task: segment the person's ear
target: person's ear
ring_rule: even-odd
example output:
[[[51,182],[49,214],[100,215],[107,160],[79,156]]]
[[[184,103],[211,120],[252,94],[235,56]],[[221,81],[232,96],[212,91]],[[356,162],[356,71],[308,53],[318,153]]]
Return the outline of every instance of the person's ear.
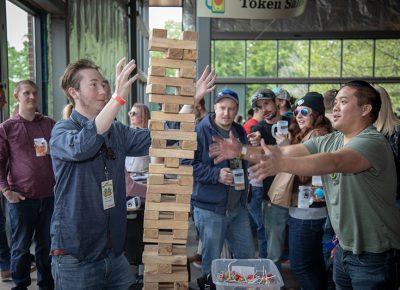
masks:
[[[362,116],[367,116],[372,110],[372,105],[370,104],[365,104],[363,105],[362,106]]]
[[[68,93],[74,100],[79,99],[78,92],[75,88],[71,87],[69,88],[68,89]]]

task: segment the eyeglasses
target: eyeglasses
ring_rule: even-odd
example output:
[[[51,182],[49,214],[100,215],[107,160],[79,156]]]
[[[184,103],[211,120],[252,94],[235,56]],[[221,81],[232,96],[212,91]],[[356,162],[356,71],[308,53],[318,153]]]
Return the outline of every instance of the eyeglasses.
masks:
[[[136,112],[134,111],[129,111],[128,114],[131,118],[132,117],[136,115]]]
[[[296,109],[295,109],[293,113],[295,113],[293,114],[297,117],[298,114],[300,113],[303,117],[307,117],[311,112],[312,111],[306,108],[304,108],[300,110]]]

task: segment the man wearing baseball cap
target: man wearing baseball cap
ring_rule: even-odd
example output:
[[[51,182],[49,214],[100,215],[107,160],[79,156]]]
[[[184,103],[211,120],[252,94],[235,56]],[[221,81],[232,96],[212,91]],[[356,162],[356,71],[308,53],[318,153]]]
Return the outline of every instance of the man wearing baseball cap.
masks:
[[[194,185],[192,199],[194,220],[202,243],[202,276],[198,281],[200,287],[207,285],[213,287],[211,276],[211,261],[220,257],[223,244],[226,239],[235,258],[242,259],[254,258],[254,251],[246,202],[248,189],[247,164],[238,158],[227,160],[215,166],[213,159],[209,157],[208,149],[212,141],[212,136],[217,135],[227,139],[232,134],[243,144],[247,143],[246,134],[242,126],[233,121],[238,111],[239,101],[238,94],[234,90],[225,89],[218,93],[214,100],[214,112],[208,115],[196,126],[197,138],[197,149],[193,160],[183,160],[182,164],[193,164]]]

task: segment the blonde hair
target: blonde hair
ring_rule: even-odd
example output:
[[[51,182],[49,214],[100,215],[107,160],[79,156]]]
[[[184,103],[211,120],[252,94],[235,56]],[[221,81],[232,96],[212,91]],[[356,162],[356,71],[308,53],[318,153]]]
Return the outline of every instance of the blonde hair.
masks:
[[[24,80],[17,82],[15,85],[13,93],[14,97],[16,98],[18,94],[21,89],[22,86],[25,85],[30,86],[34,88],[38,91],[38,87],[36,83],[30,80]]]
[[[377,129],[381,133],[386,136],[391,136],[396,130],[400,125],[400,119],[396,117],[393,111],[392,104],[391,100],[386,90],[382,86],[375,85],[374,87],[379,94],[382,103],[377,120],[375,121],[374,125]]]
[[[73,108],[73,107],[72,103],[68,103],[67,106],[66,104],[62,111],[62,120],[63,118],[65,120],[69,118],[72,112]]]
[[[141,103],[135,103],[132,107],[132,108],[136,107],[135,108],[139,109],[140,113],[140,114],[142,117],[141,123],[139,127],[140,128],[148,128],[148,122],[150,118],[150,111],[148,107],[145,104]]]

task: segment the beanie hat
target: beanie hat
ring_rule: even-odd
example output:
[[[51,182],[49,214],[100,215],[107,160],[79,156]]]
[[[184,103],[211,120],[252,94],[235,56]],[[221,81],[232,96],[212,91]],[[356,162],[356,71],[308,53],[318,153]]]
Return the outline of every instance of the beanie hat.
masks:
[[[229,98],[234,101],[238,106],[239,104],[239,99],[237,93],[234,91],[229,89],[225,89],[221,91],[217,94],[217,95],[214,100],[214,104],[218,103],[220,101],[224,98]]]
[[[256,92],[251,98],[251,104],[252,108],[255,108],[256,106],[256,102],[259,100],[266,100],[275,99],[276,96],[272,90],[268,89],[260,89],[256,91]]]
[[[321,114],[325,114],[325,109],[323,100],[323,96],[319,93],[315,92],[308,92],[305,96],[298,100],[297,105],[298,106],[306,106],[317,112]]]

